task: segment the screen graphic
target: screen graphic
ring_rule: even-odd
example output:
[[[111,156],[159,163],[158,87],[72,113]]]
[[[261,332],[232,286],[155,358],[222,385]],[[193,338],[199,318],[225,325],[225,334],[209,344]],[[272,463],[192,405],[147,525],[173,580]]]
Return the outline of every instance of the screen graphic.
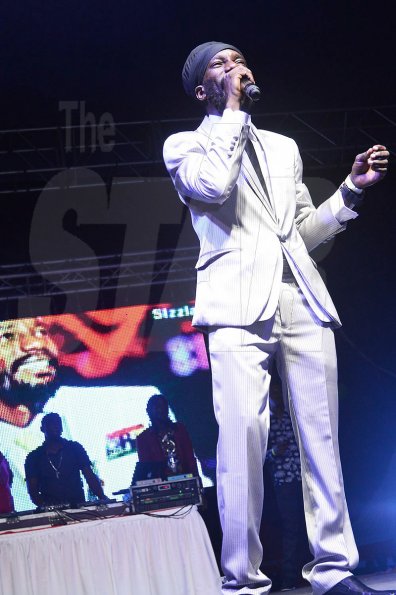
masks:
[[[80,442],[86,450],[96,473],[102,481],[105,494],[112,498],[112,493],[129,487],[137,460],[136,437],[150,425],[145,406],[152,395],[162,393],[169,400],[171,420],[183,422],[191,437],[204,485],[213,485],[215,470],[215,454],[217,430],[212,407],[209,369],[202,335],[191,326],[194,304],[178,304],[140,305],[101,311],[0,321],[0,450],[8,460],[14,475],[12,489],[16,511],[35,508],[26,491],[24,465],[27,454],[43,443],[44,436],[40,428],[42,416],[50,412],[57,412],[62,418],[64,438]]]

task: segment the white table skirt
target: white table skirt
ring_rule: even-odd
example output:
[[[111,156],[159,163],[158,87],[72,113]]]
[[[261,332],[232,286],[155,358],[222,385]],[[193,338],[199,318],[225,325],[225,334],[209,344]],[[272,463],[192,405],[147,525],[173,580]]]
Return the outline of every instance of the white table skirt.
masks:
[[[193,508],[190,514],[183,518],[157,518],[141,515],[113,518],[0,536],[0,595],[220,595],[220,577],[206,527],[197,510]]]

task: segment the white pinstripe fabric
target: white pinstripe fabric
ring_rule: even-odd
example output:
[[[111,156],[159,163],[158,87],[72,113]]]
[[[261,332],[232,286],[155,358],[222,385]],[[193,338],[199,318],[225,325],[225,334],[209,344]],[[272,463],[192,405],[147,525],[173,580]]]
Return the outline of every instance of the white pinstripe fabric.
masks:
[[[223,531],[222,565],[227,581],[223,587],[223,594],[234,593],[240,595],[268,593],[271,585],[269,579],[258,570],[262,559],[262,547],[259,540],[259,531],[263,500],[262,468],[265,457],[269,424],[268,392],[270,379],[268,370],[271,359],[276,357],[281,374],[288,387],[291,414],[300,447],[303,476],[304,503],[309,541],[314,560],[304,567],[303,574],[311,583],[315,595],[320,595],[350,574],[359,560],[350,524],[345,498],[337,441],[338,410],[336,356],[332,330],[319,325],[297,285],[282,283],[279,305],[274,317],[267,321],[260,321],[246,328],[212,328],[209,333],[215,413],[219,426],[218,461],[218,494],[220,515]]]

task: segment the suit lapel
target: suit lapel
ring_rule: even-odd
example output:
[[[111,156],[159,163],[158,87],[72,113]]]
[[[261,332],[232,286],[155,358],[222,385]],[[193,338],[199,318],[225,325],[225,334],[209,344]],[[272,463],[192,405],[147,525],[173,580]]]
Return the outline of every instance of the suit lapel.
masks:
[[[273,198],[272,190],[265,150],[257,131],[253,124],[251,126],[251,131],[254,139],[253,144],[261,172],[264,179],[265,187],[264,189],[263,186],[256,172],[249,159],[244,157],[243,162],[244,168],[248,174],[249,181],[252,189],[258,196],[261,201],[264,205],[274,221],[277,222],[277,217],[275,205]]]
[[[257,156],[266,184],[269,196],[265,192],[254,168],[249,159],[244,152],[242,160],[242,165],[240,174],[256,197],[259,199],[274,222],[277,223],[277,219],[269,172],[269,167],[267,164],[263,140],[261,139],[257,129],[252,123],[250,125],[251,130],[261,150],[257,150]],[[210,140],[213,123],[207,115],[198,127],[197,131],[203,134]]]
[[[275,204],[274,200],[270,174],[269,160],[266,149],[263,139],[254,125],[251,125],[251,129],[254,136],[256,140],[256,146],[258,145],[256,153],[260,166],[266,185],[266,189],[268,194],[268,198],[272,207],[275,212]]]
[[[270,201],[265,192],[254,168],[247,156],[245,152],[243,155],[241,172],[240,174],[248,185],[251,190],[260,201],[261,202],[272,219],[276,220],[274,214]]]

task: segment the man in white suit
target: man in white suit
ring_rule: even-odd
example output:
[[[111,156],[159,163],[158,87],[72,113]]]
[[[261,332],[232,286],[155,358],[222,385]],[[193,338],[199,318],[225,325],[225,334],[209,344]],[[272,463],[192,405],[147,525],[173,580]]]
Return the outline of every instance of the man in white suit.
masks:
[[[342,595],[374,591],[353,577],[351,570],[357,565],[358,557],[346,506],[338,447],[337,373],[333,331],[340,323],[336,310],[309,252],[344,229],[347,221],[358,216],[352,208],[361,202],[364,188],[377,182],[386,174],[388,153],[384,146],[376,145],[355,158],[351,173],[337,192],[316,209],[302,180],[302,164],[295,141],[283,136],[255,129],[247,110],[246,85],[255,81],[242,53],[232,45],[209,41],[197,47],[189,55],[183,69],[184,90],[205,104],[207,115],[196,131],[178,133],[168,138],[164,147],[165,163],[181,199],[190,209],[193,225],[200,241],[200,252],[197,264],[197,287],[194,323],[207,333],[213,380],[214,409],[219,426],[217,474],[218,502],[223,533],[222,566],[225,575],[222,588],[224,594],[263,594],[269,591],[272,582],[260,571],[262,553],[259,532],[263,501],[262,467],[265,459],[269,422],[268,394],[270,381],[270,364],[275,359],[289,398],[289,407],[300,449],[306,522],[313,560],[303,568],[303,576],[310,581],[315,595]]]

